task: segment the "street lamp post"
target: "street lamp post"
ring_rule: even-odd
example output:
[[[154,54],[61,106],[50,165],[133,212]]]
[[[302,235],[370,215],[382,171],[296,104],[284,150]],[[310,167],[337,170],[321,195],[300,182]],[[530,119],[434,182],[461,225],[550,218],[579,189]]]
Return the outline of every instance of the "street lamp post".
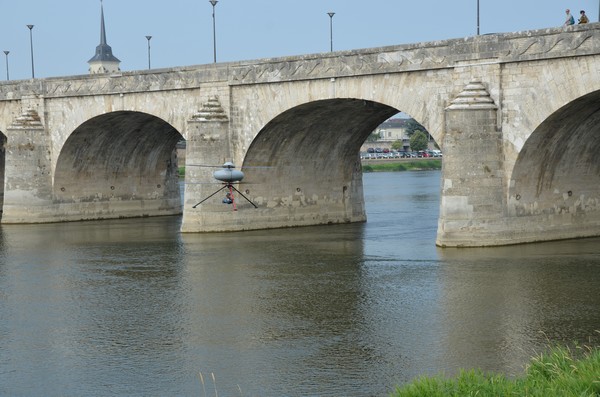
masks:
[[[147,50],[148,54],[148,69],[151,69],[151,50],[150,41],[152,37],[153,36],[148,35],[146,36],[145,36],[147,40],[148,44]]]
[[[218,0],[209,0],[209,1],[212,5],[212,10],[213,30],[213,60],[215,64],[216,62],[216,28],[215,11],[215,7],[218,2]]]
[[[336,14],[333,12],[328,12],[327,14],[329,15],[330,19],[330,51],[333,52],[333,31],[332,24],[333,16]]]
[[[480,35],[480,2],[481,1],[477,0],[477,35]]]
[[[34,67],[34,54],[33,49],[32,30],[34,26],[35,25],[25,25],[28,27],[30,31],[30,42],[31,58],[31,62],[32,78],[35,78]]]
[[[5,50],[4,52],[6,60],[6,79],[7,81],[10,80],[9,77],[9,67],[8,56],[10,52],[10,51]]]

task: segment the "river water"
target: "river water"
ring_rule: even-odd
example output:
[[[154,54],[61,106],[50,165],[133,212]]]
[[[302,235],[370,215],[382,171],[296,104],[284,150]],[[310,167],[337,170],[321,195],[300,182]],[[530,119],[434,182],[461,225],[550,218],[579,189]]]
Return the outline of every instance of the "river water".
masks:
[[[0,396],[385,396],[396,386],[420,375],[443,373],[453,375],[461,368],[477,367],[516,376],[531,356],[553,342],[596,342],[600,323],[600,238],[486,249],[439,249],[434,246],[439,202],[440,171],[365,174],[364,178],[368,223],[222,234],[179,234],[180,217],[170,217],[57,224],[1,226],[0,235]]]

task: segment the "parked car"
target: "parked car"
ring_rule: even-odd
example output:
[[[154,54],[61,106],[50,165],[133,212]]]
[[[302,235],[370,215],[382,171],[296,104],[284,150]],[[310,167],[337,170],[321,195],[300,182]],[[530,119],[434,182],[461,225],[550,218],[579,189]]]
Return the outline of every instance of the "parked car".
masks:
[[[374,153],[375,151],[375,149],[373,148],[368,148],[367,151],[369,153]]]

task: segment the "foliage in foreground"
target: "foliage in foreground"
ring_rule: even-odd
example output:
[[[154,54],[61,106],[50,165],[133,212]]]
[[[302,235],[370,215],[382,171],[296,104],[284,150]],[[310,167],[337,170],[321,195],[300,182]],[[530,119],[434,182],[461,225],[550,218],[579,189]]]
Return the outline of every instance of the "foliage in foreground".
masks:
[[[432,377],[422,377],[402,387],[397,388],[391,397],[400,397],[493,396],[538,397],[561,396],[595,397],[600,396],[600,348],[577,347],[573,350],[565,347],[556,347],[546,353],[532,359],[528,366],[524,377],[509,381],[504,375],[486,374],[479,370],[461,371],[456,378],[449,379],[442,376]]]
[[[363,173],[370,172],[391,172],[396,171],[419,170],[436,170],[441,169],[441,160],[417,160],[413,161],[393,162],[387,162],[379,164],[367,164],[362,166]]]

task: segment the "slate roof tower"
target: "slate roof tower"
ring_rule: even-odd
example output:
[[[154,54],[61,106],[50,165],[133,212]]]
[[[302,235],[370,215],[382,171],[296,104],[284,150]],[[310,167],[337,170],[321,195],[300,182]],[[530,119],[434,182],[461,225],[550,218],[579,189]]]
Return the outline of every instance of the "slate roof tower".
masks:
[[[89,73],[92,74],[114,73],[120,71],[119,65],[121,61],[112,54],[112,48],[107,43],[102,0],[101,1],[101,22],[100,43],[96,48],[96,54],[88,61],[89,67]]]

